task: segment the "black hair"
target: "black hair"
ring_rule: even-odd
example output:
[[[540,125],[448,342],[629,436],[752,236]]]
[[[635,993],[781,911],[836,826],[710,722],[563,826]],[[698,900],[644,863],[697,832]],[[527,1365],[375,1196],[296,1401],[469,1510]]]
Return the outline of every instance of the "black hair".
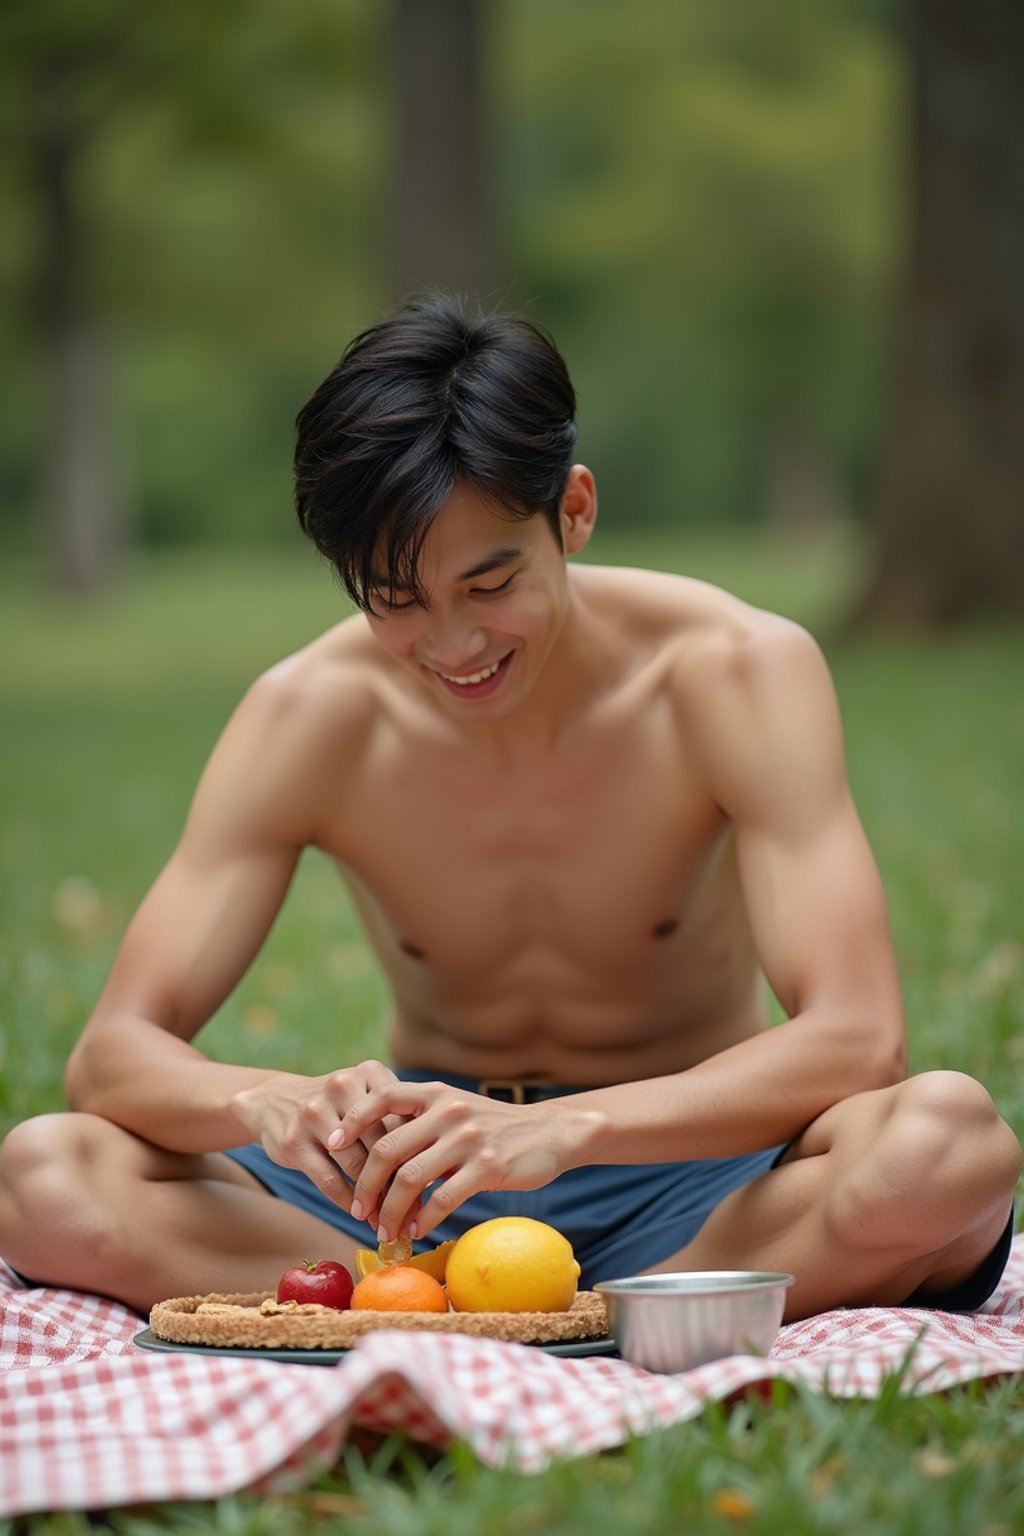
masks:
[[[417,568],[422,545],[432,523],[458,483],[466,482],[513,519],[543,514],[561,548],[559,510],[576,442],[575,395],[564,360],[546,331],[520,316],[471,311],[466,301],[445,295],[431,295],[411,302],[388,319],[358,335],[297,416],[294,465],[296,506],[300,525],[337,572],[354,602],[365,611],[378,593],[390,602],[398,591],[424,602]]]

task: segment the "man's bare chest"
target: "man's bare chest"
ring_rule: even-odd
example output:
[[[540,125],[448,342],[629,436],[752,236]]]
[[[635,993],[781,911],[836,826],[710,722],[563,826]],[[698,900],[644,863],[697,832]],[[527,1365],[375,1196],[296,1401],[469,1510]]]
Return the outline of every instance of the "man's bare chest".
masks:
[[[668,734],[653,731],[592,738],[585,749],[534,765],[488,768],[446,753],[399,756],[361,786],[357,817],[345,817],[345,837],[336,850],[355,891],[365,921],[384,958],[392,947],[447,974],[553,966],[634,967],[653,940],[666,939],[692,921],[700,908],[725,831],[725,822]]]

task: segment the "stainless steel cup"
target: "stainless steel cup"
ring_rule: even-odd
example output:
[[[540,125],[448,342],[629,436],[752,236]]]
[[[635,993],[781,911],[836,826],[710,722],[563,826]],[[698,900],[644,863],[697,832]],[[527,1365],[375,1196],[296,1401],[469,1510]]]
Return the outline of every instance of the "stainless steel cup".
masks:
[[[795,1280],[790,1274],[743,1271],[701,1271],[644,1275],[596,1283],[595,1288],[605,1299],[610,1329],[622,1358],[648,1370],[665,1373],[686,1371],[713,1360],[736,1354],[766,1354],[774,1341],[782,1321],[786,1290]]]

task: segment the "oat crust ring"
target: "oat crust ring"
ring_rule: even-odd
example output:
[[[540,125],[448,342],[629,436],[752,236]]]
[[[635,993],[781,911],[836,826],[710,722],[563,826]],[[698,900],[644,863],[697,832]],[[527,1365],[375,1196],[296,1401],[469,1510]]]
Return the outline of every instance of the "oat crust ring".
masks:
[[[513,1342],[536,1344],[586,1338],[604,1338],[607,1334],[607,1318],[604,1300],[596,1292],[579,1292],[570,1310],[560,1313],[456,1312],[442,1313],[360,1310],[340,1311],[315,1304],[278,1303],[273,1292],[192,1296],[158,1302],[150,1313],[150,1329],[160,1338],[174,1343],[253,1348],[346,1349],[362,1335],[385,1328],[414,1332],[458,1333]]]

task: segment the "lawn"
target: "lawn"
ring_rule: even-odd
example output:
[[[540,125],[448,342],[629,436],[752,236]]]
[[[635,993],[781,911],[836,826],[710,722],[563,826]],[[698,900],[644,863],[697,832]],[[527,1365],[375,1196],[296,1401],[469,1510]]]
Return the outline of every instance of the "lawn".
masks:
[[[235,700],[258,670],[315,634],[345,608],[329,576],[305,551],[170,553],[140,564],[117,596],[95,607],[63,608],[41,595],[27,566],[10,566],[0,578],[0,1132],[25,1115],[61,1106],[61,1066],[101,984],[124,923],[174,843],[198,772]],[[985,630],[936,641],[897,635],[840,640],[834,627],[860,566],[857,542],[652,535],[596,541],[595,556],[694,572],[803,621],[821,638],[831,660],[846,723],[851,782],[885,880],[905,987],[914,1068],[955,1067],[983,1078],[1019,1134],[1024,1132],[1024,826],[1018,810],[1024,775],[1024,640],[1018,630]],[[120,1530],[251,1532],[341,1528],[378,1533],[427,1532],[745,1530],[791,1536],[804,1531],[1007,1532],[1024,1528],[1024,1488],[1017,1487],[1024,1394],[1014,1383],[932,1399],[842,1405],[789,1392],[640,1441],[622,1452],[525,1479],[482,1469],[462,1454],[436,1458],[388,1445],[382,1465],[357,1454],[310,1499],[227,1502],[110,1517]],[[379,1051],[386,993],[337,877],[323,858],[308,853],[265,951],[201,1040],[213,1055],[300,1070],[322,1070],[324,1030],[338,1061]],[[65,1516],[29,1524],[47,1536],[95,1527]]]

